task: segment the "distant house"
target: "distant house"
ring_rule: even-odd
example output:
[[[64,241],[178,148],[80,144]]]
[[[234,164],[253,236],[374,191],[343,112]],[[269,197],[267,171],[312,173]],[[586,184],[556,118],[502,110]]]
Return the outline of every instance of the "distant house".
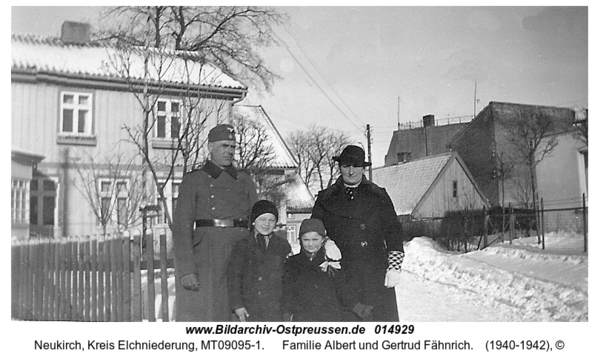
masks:
[[[583,229],[582,211],[583,197],[588,195],[588,147],[586,142],[577,135],[576,128],[569,131],[559,134],[557,147],[540,162],[536,169],[536,176],[540,199],[543,199],[545,210],[553,210],[544,214],[545,229],[549,231],[568,230],[580,233]]]
[[[252,105],[238,104],[233,107],[234,116],[240,116],[248,121],[252,121],[262,126],[268,138],[268,145],[272,148],[273,159],[265,165],[267,173],[275,182],[280,184],[279,187],[283,195],[283,199],[280,204],[280,217],[283,224],[286,224],[290,211],[295,212],[309,208],[314,204],[314,200],[307,187],[301,180],[297,173],[298,166],[287,145],[265,110],[261,105]]]
[[[273,149],[274,159],[266,165],[270,183],[276,183],[282,199],[279,203],[280,223],[285,231],[285,235],[296,253],[299,249],[297,234],[302,220],[309,217],[314,203],[314,199],[308,188],[297,173],[297,164],[284,140],[263,107],[259,105],[250,105],[238,104],[234,106],[234,116],[241,116],[246,120],[253,121],[262,126],[268,136],[268,144]]]
[[[373,181],[380,186],[385,188],[390,196],[397,214],[400,219],[404,221],[415,219],[438,217],[443,217],[447,211],[470,209],[478,209],[489,208],[489,203],[485,196],[478,186],[465,164],[456,152],[426,157],[392,166],[382,167],[373,169]]]
[[[42,182],[41,186],[36,182],[32,182],[33,176],[38,163],[44,159],[44,156],[31,153],[17,149],[12,149],[11,154],[11,237],[22,238],[28,238],[30,235],[30,221],[37,223],[38,211],[38,201],[43,200],[37,194],[49,185]],[[50,214],[46,214],[46,218],[53,218]],[[32,192],[36,194],[32,197]],[[30,208],[34,209],[31,212]]]
[[[472,121],[472,117],[459,117],[436,120],[434,115],[425,115],[422,121],[399,124],[398,130],[394,131],[390,143],[385,159],[385,166],[391,166],[417,159],[444,153],[452,151],[447,146],[451,139]]]
[[[553,132],[565,131],[573,122],[575,117],[573,109],[567,108],[496,102],[490,102],[482,111],[478,113],[474,120],[465,127],[449,142],[448,147],[459,154],[483,192],[493,206],[505,205],[522,206],[531,201],[531,194],[528,189],[530,185],[530,177],[527,167],[514,161],[515,148],[508,141],[510,134],[504,124],[509,119],[513,118],[518,111],[536,111],[551,119],[554,127]],[[502,169],[510,165],[514,166],[508,175],[503,175]],[[571,182],[564,182],[565,187]]]
[[[246,97],[247,87],[208,63],[201,64],[188,53],[168,53],[169,66],[165,66],[160,76],[155,72],[144,72],[139,52],[132,51],[127,76],[114,65],[121,50],[89,40],[90,28],[87,24],[67,22],[63,25],[61,38],[16,34],[11,35],[11,146],[21,152],[13,153],[13,164],[29,163],[30,169],[36,162],[35,169],[29,177],[13,165],[13,193],[30,190],[30,208],[20,200],[14,202],[15,220],[20,221],[29,216],[31,236],[60,236],[88,234],[98,232],[100,228],[94,208],[104,211],[106,203],[116,203],[108,214],[114,227],[130,214],[137,211],[129,190],[139,185],[147,199],[143,204],[155,204],[155,187],[149,176],[145,178],[145,186],[135,184],[129,176],[109,176],[111,166],[103,159],[110,155],[132,160],[132,170],[144,173],[138,149],[131,142],[123,127],[140,125],[144,119],[141,105],[131,88],[142,89],[152,96],[154,117],[149,138],[150,156],[168,159],[173,150],[179,146],[177,139],[182,124],[192,121],[203,124],[204,128],[210,128],[218,123],[231,122],[232,106]],[[101,197],[94,206],[87,202],[77,170],[90,167],[92,158],[100,176],[95,181]],[[158,181],[164,181],[169,210],[176,203],[177,189],[183,175],[183,167],[176,163],[174,177],[159,168]],[[202,116],[187,116],[183,98],[202,100]],[[164,225],[163,217],[159,215],[151,220],[156,225]],[[139,219],[127,224],[131,227],[140,226]]]

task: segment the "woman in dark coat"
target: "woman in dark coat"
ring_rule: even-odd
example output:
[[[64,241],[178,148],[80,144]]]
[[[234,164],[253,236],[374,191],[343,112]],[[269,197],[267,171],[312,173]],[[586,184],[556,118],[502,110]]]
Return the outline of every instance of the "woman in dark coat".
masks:
[[[384,189],[367,180],[364,175],[364,168],[372,164],[364,161],[364,151],[358,146],[347,146],[340,156],[333,158],[338,162],[342,174],[333,185],[319,193],[312,212],[312,217],[323,220],[329,238],[333,239],[341,251],[342,255],[341,265],[345,272],[350,292],[355,297],[353,301],[363,303],[366,307],[354,308],[353,312],[347,313],[346,320],[389,321],[398,321],[397,305],[394,286],[398,284],[401,267],[404,256],[403,243],[404,235],[390,198]]]
[[[287,260],[284,266],[283,293],[282,305],[286,320],[297,322],[318,322],[322,321],[337,322],[342,320],[342,303],[346,297],[342,294],[344,290],[343,272],[339,265],[339,249],[335,248],[337,256],[327,252],[324,244],[327,240],[325,229],[321,221],[317,219],[306,219],[301,223],[300,232],[301,251]]]
[[[231,308],[239,321],[282,321],[281,299],[282,295],[282,283],[284,263],[292,248],[286,240],[277,236],[273,232],[278,219],[278,212],[276,206],[271,202],[262,200],[256,203],[252,209],[251,220],[254,227],[253,233],[236,244],[231,255],[228,273],[228,285]]]

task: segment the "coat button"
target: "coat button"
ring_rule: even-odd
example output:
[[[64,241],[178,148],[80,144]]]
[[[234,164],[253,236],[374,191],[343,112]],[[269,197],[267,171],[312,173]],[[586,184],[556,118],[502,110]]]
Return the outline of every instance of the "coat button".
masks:
[[[360,229],[363,230],[366,228],[365,224],[363,223],[362,222],[359,226]]]
[[[368,243],[366,242],[368,241],[361,241],[360,244],[362,247],[366,247]]]

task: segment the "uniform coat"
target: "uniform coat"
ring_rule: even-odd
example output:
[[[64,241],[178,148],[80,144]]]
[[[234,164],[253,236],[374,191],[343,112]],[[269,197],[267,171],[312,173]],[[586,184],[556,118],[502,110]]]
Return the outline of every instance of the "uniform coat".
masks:
[[[258,200],[255,187],[249,175],[232,167],[223,170],[214,163],[208,161],[202,169],[193,171],[185,175],[180,187],[176,208],[174,213],[173,236],[176,276],[176,321],[231,321],[231,316],[227,286],[227,266],[231,251],[237,242],[249,234],[248,228],[240,227],[195,227],[195,221],[201,219],[239,219],[248,220],[253,204]],[[180,277],[192,273],[197,273],[199,277],[199,291],[186,290],[181,284]]]
[[[284,266],[285,270],[283,284],[283,311],[293,315],[292,321],[297,322],[338,322],[342,320],[342,306],[344,286],[344,274],[343,269],[337,270],[331,275],[319,266],[325,261],[325,249],[323,246],[312,259],[304,250],[288,259]]]
[[[284,263],[287,257],[291,252],[291,247],[287,241],[273,234],[265,251],[260,245],[256,236],[252,234],[236,244],[231,255],[228,274],[228,283],[231,307],[231,311],[240,308],[246,308],[249,315],[246,321],[282,321],[281,301],[282,293],[282,283]]]
[[[373,306],[373,320],[378,321],[398,321],[397,305],[394,288],[386,288],[384,284],[385,276],[388,266],[388,251],[403,251],[403,233],[390,198],[386,191],[368,180],[364,177],[355,192],[354,199],[350,200],[346,196],[341,176],[332,186],[319,193],[312,212],[312,217],[322,220],[330,238],[335,241],[342,254],[341,266],[345,272],[350,292],[352,296],[351,301]],[[357,315],[354,320],[361,320]]]

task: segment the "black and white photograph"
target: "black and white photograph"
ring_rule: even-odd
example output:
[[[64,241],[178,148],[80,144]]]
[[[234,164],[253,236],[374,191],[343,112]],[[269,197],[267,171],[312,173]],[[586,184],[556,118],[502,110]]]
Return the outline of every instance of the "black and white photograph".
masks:
[[[262,5],[199,3],[187,5],[79,6],[10,4],[11,179],[10,326],[37,334],[21,339],[22,353],[97,353],[107,350],[132,355],[166,355],[210,350],[274,353],[352,350],[398,355],[407,350],[417,355],[522,350],[584,352],[563,324],[569,322],[591,331],[588,263],[594,224],[589,214],[588,100],[590,85],[590,5],[512,4],[504,6],[380,3]],[[89,333],[73,339],[34,328],[53,324],[77,334],[85,323],[135,323],[135,331],[116,329],[120,335]],[[500,337],[492,328],[520,328],[513,337]],[[151,328],[154,321],[173,329],[164,338]],[[231,343],[203,341],[202,333],[213,339],[237,338]],[[451,328],[453,324],[468,327],[464,338]],[[519,324],[534,325],[529,337]]]

